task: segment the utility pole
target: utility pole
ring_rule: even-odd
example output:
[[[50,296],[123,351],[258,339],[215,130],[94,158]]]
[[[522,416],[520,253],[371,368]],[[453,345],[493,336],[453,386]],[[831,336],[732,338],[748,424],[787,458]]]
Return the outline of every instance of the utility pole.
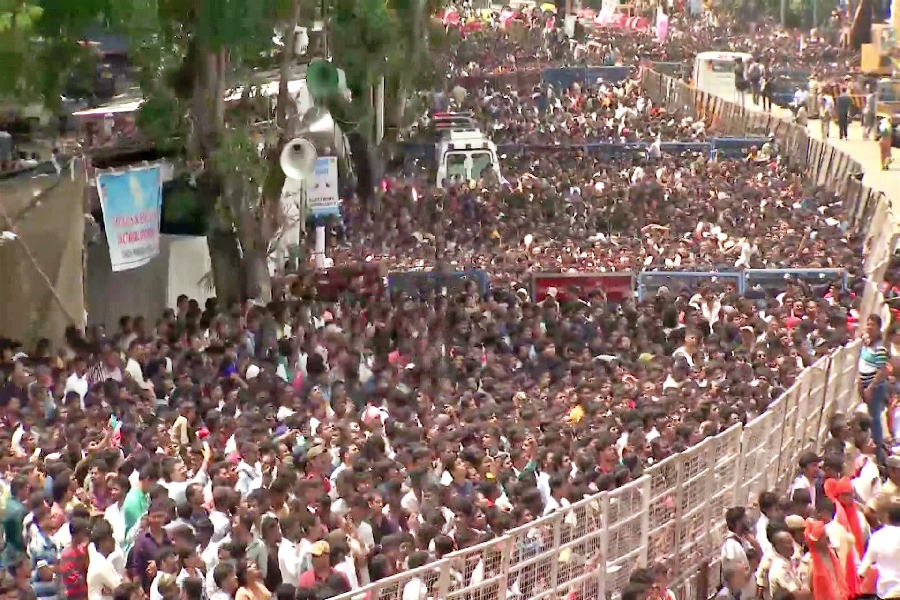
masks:
[[[787,13],[787,0],[781,0],[780,5],[780,21],[782,27],[786,27]]]

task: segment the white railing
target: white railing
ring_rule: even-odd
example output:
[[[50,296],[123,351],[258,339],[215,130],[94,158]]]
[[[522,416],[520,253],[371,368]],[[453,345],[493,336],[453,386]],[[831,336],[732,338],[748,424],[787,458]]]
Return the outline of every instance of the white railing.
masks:
[[[855,341],[822,358],[802,372],[792,386],[762,414],[744,426],[738,424],[700,444],[647,469],[642,477],[612,492],[603,492],[478,546],[461,550],[427,566],[395,575],[337,598],[350,600],[368,592],[371,600],[402,600],[405,586],[416,579],[427,583],[429,598],[457,600],[558,599],[575,590],[581,600],[617,597],[635,567],[662,563],[674,577],[670,587],[680,600],[692,600],[701,588],[711,592],[718,581],[717,553],[725,532],[724,511],[731,506],[752,505],[759,491],[786,489],[796,470],[796,459],[806,449],[819,449],[827,438],[829,417],[838,411],[849,412],[857,402],[857,363],[861,342]],[[887,266],[896,227],[888,200],[882,196],[867,229],[870,241],[864,269],[869,278],[860,311],[864,316],[882,310],[884,303],[878,288]],[[733,105],[728,108],[732,117],[738,108]]]

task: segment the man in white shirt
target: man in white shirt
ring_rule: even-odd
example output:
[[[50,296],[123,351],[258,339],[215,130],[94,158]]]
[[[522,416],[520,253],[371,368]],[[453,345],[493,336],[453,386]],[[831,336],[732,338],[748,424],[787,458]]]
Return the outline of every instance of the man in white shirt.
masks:
[[[749,526],[745,507],[734,507],[726,510],[725,518],[728,531],[721,549],[722,567],[730,565],[746,569],[749,573],[750,563],[746,550],[753,547],[753,542],[747,538],[749,534]],[[760,551],[757,546],[756,551]]]
[[[780,500],[777,494],[770,492],[762,492],[759,496],[758,503],[760,511],[760,515],[757,520],[755,530],[756,539],[764,555],[772,551],[772,545],[768,539],[766,529],[772,517],[780,515]]]
[[[419,577],[412,577],[405,583],[402,593],[402,600],[425,600],[428,596],[428,585]],[[408,559],[408,569],[411,570],[421,567],[427,564],[429,559],[428,553],[423,551],[412,552]]]
[[[73,362],[73,373],[67,378],[64,391],[64,395],[73,392],[78,394],[82,405],[82,410],[84,407],[84,399],[89,390],[89,383],[86,376],[87,370],[87,364],[83,356],[77,356]]]
[[[263,486],[263,477],[262,466],[258,459],[259,456],[258,449],[254,444],[246,443],[241,446],[241,460],[237,467],[238,475],[238,480],[236,486],[237,490],[244,499],[253,491]]]
[[[136,383],[142,387],[146,387],[146,383],[142,371],[141,361],[144,349],[141,343],[137,340],[132,340],[128,351],[125,369],[125,373]]]
[[[92,542],[89,546],[89,562],[86,581],[88,593],[88,600],[112,600],[114,590],[122,581],[121,574],[117,571],[109,557],[116,551],[116,543],[113,536],[112,527],[99,527],[95,525],[91,536]]]
[[[793,492],[799,489],[808,489],[811,497],[811,504],[815,507],[816,493],[816,482],[821,472],[821,468],[822,458],[810,450],[801,454],[798,461],[800,471],[797,477],[792,484],[790,489],[789,496],[793,496]]]
[[[164,479],[157,483],[166,488],[169,496],[178,506],[186,503],[186,494],[189,487],[195,484],[203,488],[208,481],[207,471],[212,455],[212,451],[208,444],[204,444],[202,463],[193,477],[189,478],[187,468],[182,459],[178,458],[169,459],[163,462],[163,471]]]
[[[311,563],[310,551],[311,547],[310,543],[301,537],[299,522],[296,515],[290,514],[281,519],[282,539],[278,547],[278,561],[282,576],[283,583],[297,586],[301,574],[310,567]]]
[[[569,501],[565,498],[567,485],[568,482],[562,474],[556,473],[549,480],[550,494],[544,506],[543,516],[547,516],[562,508],[569,505]]]
[[[874,567],[878,573],[876,592],[877,598],[888,599],[900,599],[900,504],[892,502],[886,510],[886,525],[874,532],[871,537],[864,557],[858,569],[860,577],[865,577],[869,570]]]

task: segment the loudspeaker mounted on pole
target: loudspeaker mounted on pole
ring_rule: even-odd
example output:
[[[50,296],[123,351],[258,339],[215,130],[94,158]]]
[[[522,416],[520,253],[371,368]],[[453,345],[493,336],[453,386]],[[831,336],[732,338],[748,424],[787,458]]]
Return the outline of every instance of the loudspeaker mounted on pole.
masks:
[[[314,100],[324,100],[345,94],[347,90],[346,75],[344,71],[328,61],[320,59],[311,62],[307,67],[306,80],[308,90]]]
[[[314,172],[316,160],[321,156],[332,156],[343,157],[343,144],[341,132],[328,111],[318,107],[314,107],[308,110],[300,124],[297,137],[288,142],[283,149],[280,156],[280,165],[287,178],[302,180],[311,178]]]

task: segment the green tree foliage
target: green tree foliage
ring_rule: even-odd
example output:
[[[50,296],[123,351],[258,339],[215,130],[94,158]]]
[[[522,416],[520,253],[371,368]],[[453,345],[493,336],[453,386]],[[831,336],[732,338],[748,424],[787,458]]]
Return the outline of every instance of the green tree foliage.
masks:
[[[330,0],[324,6],[317,0],[37,0],[0,0],[0,93],[24,103],[39,100],[46,105],[56,104],[73,71],[93,72],[95,58],[83,44],[86,31],[126,34],[130,44],[129,58],[144,100],[137,119],[138,127],[160,150],[186,158],[198,187],[196,195],[212,226],[210,247],[215,269],[233,276],[261,269],[234,264],[217,269],[213,245],[231,258],[242,254],[228,249],[228,238],[239,238],[244,257],[262,248],[278,225],[272,220],[283,178],[277,162],[280,146],[292,136],[285,118],[272,119],[270,100],[260,98],[256,86],[271,80],[279,67],[284,75],[288,62],[272,50],[274,32],[291,31],[293,24],[309,25],[323,6],[330,49],[337,64],[345,71],[354,100],[350,107],[340,107],[339,122],[371,125],[370,88],[384,75],[397,98],[416,81],[417,65],[428,64],[424,57],[429,14],[437,10],[437,0]],[[217,275],[216,286],[222,296],[231,300],[247,290],[224,290],[228,283]],[[240,101],[225,106],[224,95],[238,88],[244,90]],[[264,152],[257,151],[260,139],[266,140]]]
[[[108,0],[80,0],[74,3],[63,0],[0,0],[0,96],[5,102],[42,103],[51,108],[58,106],[61,93],[72,75],[91,69],[88,50],[82,43],[84,30],[103,24],[109,7]]]

